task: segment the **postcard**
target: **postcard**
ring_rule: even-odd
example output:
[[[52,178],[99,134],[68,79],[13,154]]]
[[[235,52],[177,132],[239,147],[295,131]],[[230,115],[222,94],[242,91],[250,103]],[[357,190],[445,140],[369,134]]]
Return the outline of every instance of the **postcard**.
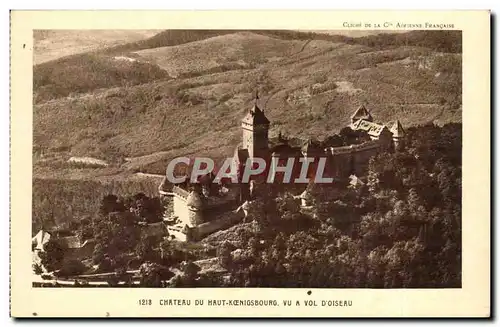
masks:
[[[10,250],[11,316],[17,317],[490,317],[490,11],[11,11],[11,183]]]

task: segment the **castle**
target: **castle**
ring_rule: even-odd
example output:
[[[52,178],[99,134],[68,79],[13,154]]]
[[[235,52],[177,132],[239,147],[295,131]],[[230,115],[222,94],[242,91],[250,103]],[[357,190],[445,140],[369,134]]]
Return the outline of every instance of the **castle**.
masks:
[[[351,176],[364,176],[370,158],[380,152],[400,150],[404,145],[404,129],[398,120],[385,124],[376,123],[368,110],[362,104],[351,117],[348,131],[355,140],[346,144],[329,146],[313,140],[305,140],[301,146],[292,145],[280,133],[277,141],[272,144],[269,139],[270,122],[258,104],[258,96],[256,96],[255,103],[241,121],[242,141],[235,149],[232,162],[233,168],[240,175],[249,159],[262,158],[267,161],[276,160],[282,163],[292,158],[298,162],[300,158],[325,158],[326,162],[324,173],[338,180],[347,179]],[[181,240],[197,240],[217,230],[230,227],[243,219],[247,213],[247,203],[253,199],[255,191],[255,180],[245,184],[220,185],[212,183],[214,176],[209,174],[196,185],[175,185],[169,189],[166,176],[159,187],[160,196],[173,198],[173,213],[167,214],[165,218],[170,225],[168,229],[170,234]],[[307,204],[307,191],[296,197],[304,208]],[[298,174],[302,164],[295,164],[293,174]],[[313,163],[309,168],[312,174],[316,168]]]

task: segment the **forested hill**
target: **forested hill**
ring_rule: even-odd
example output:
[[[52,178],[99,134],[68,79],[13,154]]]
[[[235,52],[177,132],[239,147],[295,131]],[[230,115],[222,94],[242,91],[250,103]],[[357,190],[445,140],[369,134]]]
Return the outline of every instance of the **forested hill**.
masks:
[[[384,49],[390,47],[408,46],[425,47],[435,51],[455,53],[461,53],[462,49],[462,40],[461,31],[412,31],[405,33],[383,33],[359,37],[351,37],[343,35],[337,35],[313,32],[286,30],[237,30],[240,32],[249,32],[284,40],[315,40],[328,41],[338,43],[357,44],[372,47],[378,49]],[[235,30],[166,30],[150,38],[117,46],[111,47],[102,51],[109,54],[123,53],[147,49],[179,45],[191,42],[198,41],[217,36],[235,33]]]
[[[462,282],[461,251],[462,219],[461,215],[462,183],[461,155],[462,141],[461,124],[449,124],[441,128],[431,125],[408,129],[407,150],[396,153],[384,153],[370,160],[367,184],[354,188],[338,190],[334,198],[320,186],[311,190],[312,214],[302,214],[290,195],[284,195],[275,200],[263,197],[251,205],[253,222],[235,226],[207,237],[202,243],[218,248],[218,260],[230,273],[231,279],[212,281],[216,285],[239,287],[402,288],[460,288]],[[236,248],[242,249],[237,253],[229,254]]]

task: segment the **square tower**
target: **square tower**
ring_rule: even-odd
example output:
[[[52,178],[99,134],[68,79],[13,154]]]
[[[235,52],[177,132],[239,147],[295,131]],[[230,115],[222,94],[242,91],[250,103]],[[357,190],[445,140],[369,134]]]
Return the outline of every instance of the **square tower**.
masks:
[[[241,124],[242,128],[242,134],[243,138],[242,143],[242,149],[247,149],[250,158],[254,158],[254,157],[264,153],[268,150],[268,134],[270,122],[265,116],[263,111],[259,108],[257,103],[258,97],[256,97],[255,105],[253,107],[243,119]]]

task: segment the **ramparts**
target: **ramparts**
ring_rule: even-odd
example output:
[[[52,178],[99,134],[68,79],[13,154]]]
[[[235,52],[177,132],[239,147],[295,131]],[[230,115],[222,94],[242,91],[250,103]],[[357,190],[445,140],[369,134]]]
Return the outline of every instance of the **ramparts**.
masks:
[[[372,150],[380,147],[381,145],[379,140],[371,140],[360,144],[337,147],[330,147],[325,149],[325,152],[332,155],[350,154],[354,154],[358,152],[369,150]]]

